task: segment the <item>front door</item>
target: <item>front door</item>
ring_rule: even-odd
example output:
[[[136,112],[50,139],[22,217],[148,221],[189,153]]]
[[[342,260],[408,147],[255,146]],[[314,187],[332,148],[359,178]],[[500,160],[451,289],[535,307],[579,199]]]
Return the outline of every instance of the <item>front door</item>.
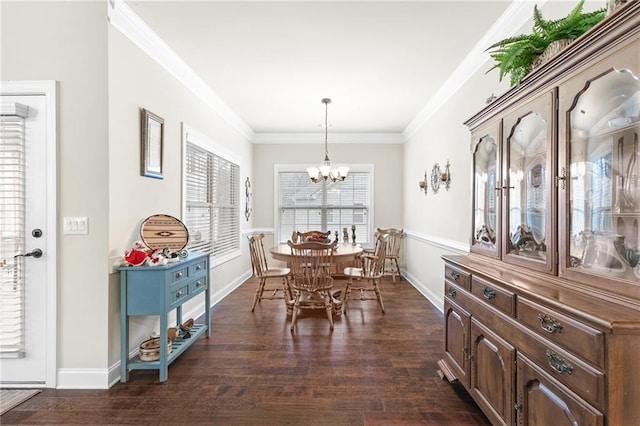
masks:
[[[0,316],[0,387],[55,387],[55,181],[55,82],[0,82]]]

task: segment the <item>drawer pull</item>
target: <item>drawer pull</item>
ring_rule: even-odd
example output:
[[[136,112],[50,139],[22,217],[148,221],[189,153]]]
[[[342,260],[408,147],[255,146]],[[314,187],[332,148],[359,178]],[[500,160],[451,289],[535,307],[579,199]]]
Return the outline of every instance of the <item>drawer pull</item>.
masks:
[[[183,291],[179,290],[181,291],[177,291],[175,294],[176,298],[179,298],[183,295]]]
[[[541,324],[541,328],[549,333],[553,333],[556,332],[560,333],[562,331],[563,327],[559,321],[549,316],[539,313],[538,318]]]
[[[200,265],[196,265],[195,268],[196,271],[200,271],[202,268],[202,266]]]
[[[455,297],[457,293],[456,289],[449,287],[447,291],[447,292],[450,297]]]
[[[183,274],[183,272],[181,271],[175,273],[175,278],[178,279],[182,278]]]
[[[490,300],[494,298],[495,298],[496,294],[495,290],[492,289],[488,287],[484,286],[483,289],[483,295],[486,299]]]
[[[574,367],[570,364],[564,359],[555,353],[550,350],[546,350],[546,356],[548,360],[550,366],[560,374],[565,373],[571,374]]]
[[[453,280],[456,281],[459,279],[460,275],[458,272],[454,271],[452,271],[450,275]]]
[[[196,288],[201,287],[203,284],[203,282],[201,281],[197,281],[195,284]]]

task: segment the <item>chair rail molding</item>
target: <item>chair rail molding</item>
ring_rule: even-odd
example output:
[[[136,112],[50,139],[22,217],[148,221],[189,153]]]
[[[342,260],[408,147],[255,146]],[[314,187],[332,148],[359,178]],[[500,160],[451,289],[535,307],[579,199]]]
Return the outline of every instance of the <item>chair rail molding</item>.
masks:
[[[405,228],[404,232],[407,238],[426,244],[446,250],[447,250],[455,254],[467,254],[470,252],[468,243],[462,243],[452,240],[430,235],[425,234],[410,230]]]

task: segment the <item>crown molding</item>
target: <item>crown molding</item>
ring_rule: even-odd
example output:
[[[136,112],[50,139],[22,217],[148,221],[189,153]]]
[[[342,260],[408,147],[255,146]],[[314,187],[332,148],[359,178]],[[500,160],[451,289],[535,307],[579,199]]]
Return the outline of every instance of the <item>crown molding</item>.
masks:
[[[109,0],[108,17],[110,23],[132,42],[208,105],[227,123],[238,131],[241,135],[250,141],[256,134],[178,55],[137,15],[121,0]]]
[[[409,140],[441,106],[451,98],[490,58],[486,48],[497,41],[514,35],[526,22],[532,18],[532,2],[528,0],[513,0],[513,1],[484,36],[478,42],[458,66],[452,74],[405,129],[402,134],[405,141]],[[547,0],[539,0],[536,3],[540,8]]]
[[[402,133],[331,133],[329,143],[350,144],[401,144],[405,142]],[[324,143],[325,134],[315,133],[256,133],[251,140],[254,144],[313,144]]]

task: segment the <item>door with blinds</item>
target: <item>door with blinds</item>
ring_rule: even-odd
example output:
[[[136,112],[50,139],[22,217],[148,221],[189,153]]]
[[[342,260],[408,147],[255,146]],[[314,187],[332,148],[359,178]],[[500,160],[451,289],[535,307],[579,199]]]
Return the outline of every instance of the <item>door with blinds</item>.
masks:
[[[51,213],[51,193],[49,185],[55,186],[55,178],[48,184],[48,175],[51,165],[47,156],[55,147],[55,130],[52,135],[51,112],[46,110],[53,108],[46,94],[22,95],[7,94],[11,83],[2,82],[0,102],[0,387],[53,387],[55,380],[55,353],[55,303],[50,303],[52,296],[55,302],[55,279],[50,276],[55,267],[55,225],[55,210]]]

